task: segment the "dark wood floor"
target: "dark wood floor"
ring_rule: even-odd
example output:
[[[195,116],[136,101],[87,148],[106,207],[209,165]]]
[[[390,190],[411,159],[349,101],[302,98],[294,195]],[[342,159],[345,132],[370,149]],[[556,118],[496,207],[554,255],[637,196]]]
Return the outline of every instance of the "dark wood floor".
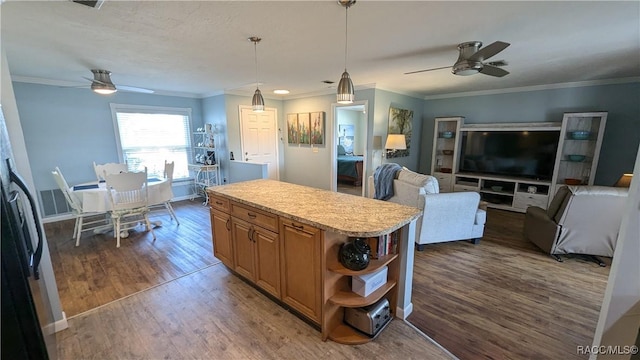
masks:
[[[561,263],[544,254],[533,244],[525,240],[522,234],[524,214],[489,209],[484,237],[478,246],[465,241],[428,245],[423,253],[416,250],[413,295],[414,311],[407,320],[461,359],[580,359],[588,356],[577,356],[576,345],[591,345],[610,269],[578,259],[568,259]]]
[[[423,252],[416,252],[413,294],[414,311],[409,321],[461,359],[578,359],[576,345],[591,345],[609,270],[581,260],[568,260],[559,264],[522,238],[523,214],[490,209],[484,237],[478,246],[464,241],[431,245]],[[117,248],[111,235],[84,235],[78,249],[71,238],[73,222],[48,224],[46,228],[63,309],[69,317],[140,291],[164,284],[98,310],[81,315],[70,324],[76,329],[63,333],[63,348],[81,358],[87,349],[83,342],[105,341],[106,346],[119,346],[120,342],[94,334],[104,321],[115,321],[112,326],[130,335],[140,323],[147,343],[139,351],[126,346],[116,357],[136,357],[136,352],[145,350],[148,358],[164,354],[175,346],[182,347],[174,357],[188,350],[191,340],[182,337],[210,335],[220,326],[230,326],[235,321],[233,316],[224,320],[222,325],[203,323],[191,329],[181,316],[194,317],[185,306],[194,306],[208,298],[217,299],[215,294],[240,291],[242,298],[262,297],[250,287],[226,291],[226,285],[237,283],[236,277],[218,269],[212,251],[208,209],[198,200],[174,203],[181,225],[177,226],[166,216],[159,217],[165,224],[156,230],[157,239],[154,243],[150,235],[142,231],[124,239],[121,248]],[[250,305],[238,306],[238,298],[225,298],[221,300],[239,317]],[[202,277],[202,270],[214,278],[205,295],[195,279]],[[173,298],[178,293],[194,292],[194,297],[178,309],[171,303],[187,301]],[[178,345],[149,339],[157,336],[180,336]],[[206,343],[197,349],[209,354],[224,345]],[[258,353],[239,350],[229,357],[260,357]],[[105,348],[93,356],[107,356],[112,349]],[[280,307],[263,309],[271,314],[280,313]],[[277,328],[290,341],[288,329]],[[339,357],[359,357],[360,351]],[[304,337],[317,335],[314,329],[311,335],[295,330]],[[143,325],[146,320],[157,325]]]
[[[129,237],[121,240],[121,247],[117,248],[112,233],[95,235],[90,232],[83,233],[79,247],[75,247],[75,241],[71,239],[73,230],[73,220],[46,224],[45,231],[48,239],[52,262],[63,310],[70,317],[96,307],[177,278],[218,262],[213,256],[208,207],[202,205],[202,198],[193,201],[183,201],[172,203],[181,225],[172,222],[167,213],[152,214],[151,219],[162,221],[163,225],[154,229],[157,238],[154,242],[150,233],[146,232],[142,226],[131,233]]]

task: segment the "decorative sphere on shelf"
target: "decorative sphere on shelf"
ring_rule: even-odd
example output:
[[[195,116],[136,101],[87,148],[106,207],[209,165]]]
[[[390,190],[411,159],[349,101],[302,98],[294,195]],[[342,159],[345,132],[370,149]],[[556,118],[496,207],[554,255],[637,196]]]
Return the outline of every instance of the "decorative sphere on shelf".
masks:
[[[365,269],[368,265],[370,260],[370,255],[371,249],[365,240],[361,238],[355,238],[355,239],[346,243],[342,244],[339,253],[339,259],[343,266],[351,270],[357,271]]]

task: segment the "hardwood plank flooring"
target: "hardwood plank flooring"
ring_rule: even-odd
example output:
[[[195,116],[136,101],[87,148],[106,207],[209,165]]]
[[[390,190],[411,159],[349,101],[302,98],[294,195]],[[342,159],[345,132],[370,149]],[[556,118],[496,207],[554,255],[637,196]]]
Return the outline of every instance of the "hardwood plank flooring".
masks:
[[[59,359],[269,359],[452,359],[449,355],[407,323],[400,320],[394,320],[374,342],[356,346],[341,345],[331,341],[323,342],[319,332],[232,274],[221,264],[216,264],[159,286],[83,314],[69,320],[69,328],[57,334]]]
[[[198,200],[174,203],[181,225],[177,226],[166,216],[154,217],[163,221],[163,226],[156,229],[157,241],[142,230],[124,240],[119,250],[111,235],[84,234],[78,249],[71,238],[73,222],[46,224],[46,229],[63,308],[69,319],[70,328],[58,334],[60,359],[95,358],[323,358],[447,358],[446,354],[405,323],[396,319],[374,343],[354,347],[322,342],[318,332],[231,274],[213,257],[208,209]],[[413,297],[414,310],[408,321],[461,359],[582,359],[576,353],[576,345],[591,345],[609,270],[581,260],[571,259],[559,264],[522,237],[523,214],[490,209],[483,239],[478,246],[464,241],[430,245],[415,257]]]
[[[116,242],[111,233],[95,235],[89,232],[83,234],[79,247],[75,247],[75,241],[72,237],[73,227],[73,220],[45,224],[45,229],[49,244],[52,262],[63,309],[68,317],[72,316],[151,287],[174,279],[218,262],[213,256],[208,207],[202,205],[201,200],[175,202],[173,206],[180,221],[179,226],[171,220],[167,213],[152,213],[151,220],[161,220],[163,225],[154,229],[157,238],[154,242],[151,234],[145,231],[143,226],[131,232],[130,236],[122,241],[121,247],[116,249]]]
[[[524,214],[489,209],[484,237],[478,246],[464,241],[428,245],[423,252],[416,251],[413,290],[414,311],[407,320],[461,359],[584,359],[588,356],[579,356],[575,350],[578,345],[591,345],[608,278],[609,266],[603,268],[594,263],[576,259],[567,259],[560,264],[525,239],[522,233]],[[602,259],[609,263],[611,259]]]

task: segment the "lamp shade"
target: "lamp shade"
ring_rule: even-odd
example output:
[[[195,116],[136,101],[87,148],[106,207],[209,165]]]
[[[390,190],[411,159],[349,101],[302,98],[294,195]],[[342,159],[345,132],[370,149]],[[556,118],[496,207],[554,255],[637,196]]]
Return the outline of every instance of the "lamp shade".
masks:
[[[619,180],[614,184],[614,187],[624,187],[629,188],[630,186],[633,174],[623,174]]]
[[[354,94],[354,87],[350,76],[347,71],[344,71],[339,82],[337,89],[337,102],[341,104],[350,104],[354,102],[355,95]]]
[[[403,134],[388,134],[385,145],[385,149],[402,150],[403,150],[407,149],[405,135]]]
[[[261,91],[257,88],[253,96],[252,101],[252,108],[254,112],[263,112],[264,110],[264,100],[261,94]]]

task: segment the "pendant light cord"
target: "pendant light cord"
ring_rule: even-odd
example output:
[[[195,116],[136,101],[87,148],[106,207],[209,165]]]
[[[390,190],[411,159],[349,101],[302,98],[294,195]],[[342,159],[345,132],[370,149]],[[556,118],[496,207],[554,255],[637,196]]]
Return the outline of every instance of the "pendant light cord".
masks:
[[[257,90],[259,88],[258,83],[259,85],[258,74],[258,70],[257,53],[257,40],[255,40],[254,43],[254,51],[255,59],[256,77],[256,86]]]
[[[349,6],[345,7],[345,73],[347,70],[347,58],[348,38],[348,7]]]

